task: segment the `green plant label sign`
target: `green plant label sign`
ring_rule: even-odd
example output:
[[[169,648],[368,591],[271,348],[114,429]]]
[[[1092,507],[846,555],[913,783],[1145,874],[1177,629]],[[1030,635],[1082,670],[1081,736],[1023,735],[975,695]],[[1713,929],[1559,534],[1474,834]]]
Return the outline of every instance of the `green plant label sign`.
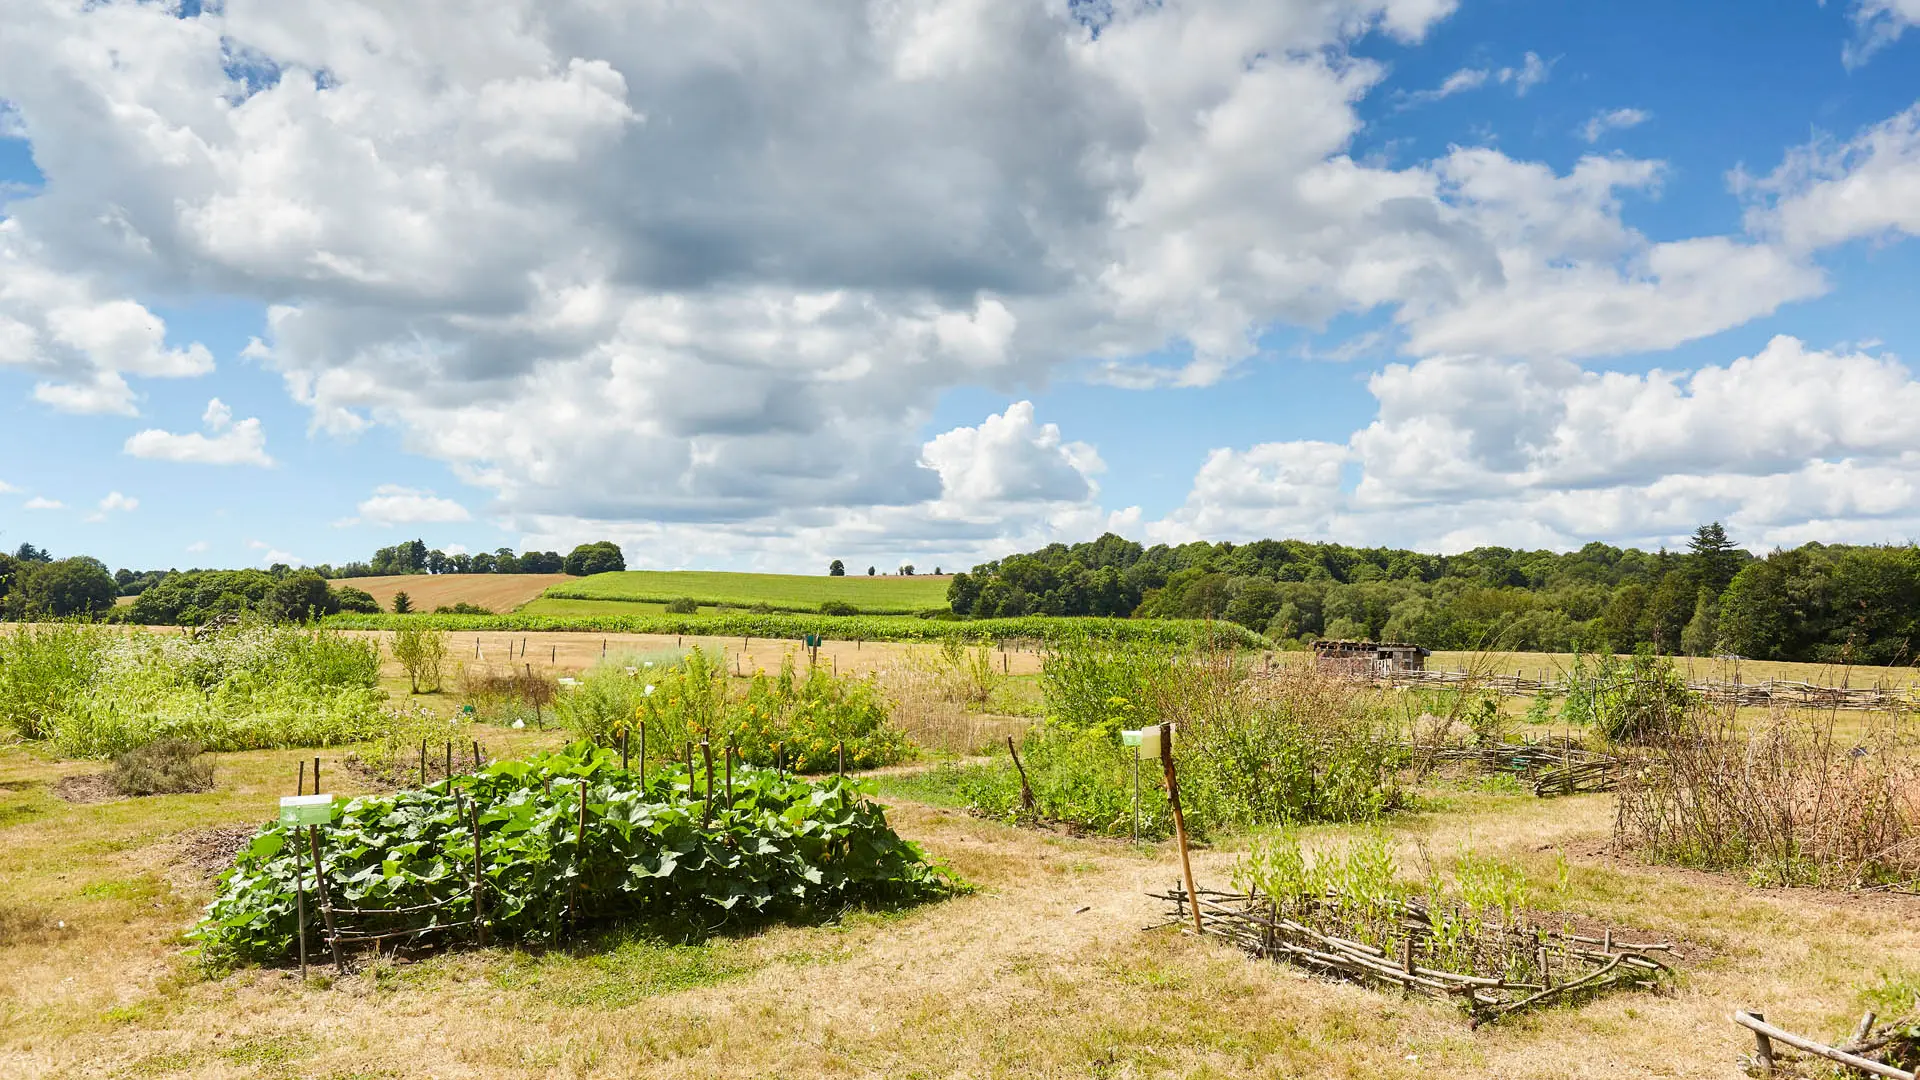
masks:
[[[1139,730],[1121,730],[1121,741],[1123,746],[1140,747],[1143,741],[1143,732]]]
[[[279,800],[279,822],[284,825],[292,826],[328,824],[331,820],[333,796],[329,794],[319,794],[285,797]]]

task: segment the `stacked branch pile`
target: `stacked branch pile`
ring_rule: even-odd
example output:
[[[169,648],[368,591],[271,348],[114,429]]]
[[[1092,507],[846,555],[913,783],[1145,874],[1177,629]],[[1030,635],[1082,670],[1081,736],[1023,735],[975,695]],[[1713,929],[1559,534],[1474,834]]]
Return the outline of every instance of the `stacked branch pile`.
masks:
[[[1359,928],[1350,904],[1330,893],[1324,901],[1283,905],[1260,894],[1197,889],[1196,901],[1204,934],[1217,936],[1258,957],[1284,961],[1317,973],[1454,1001],[1478,1024],[1521,1010],[1617,988],[1656,989],[1670,973],[1671,944],[1618,941],[1610,930],[1595,938],[1518,921],[1485,924],[1457,906],[1447,910],[1410,898],[1395,898],[1370,904],[1376,926]],[[1188,897],[1180,886],[1155,896],[1172,904],[1168,921],[1188,925],[1192,918]],[[1358,939],[1367,929],[1378,931],[1381,917],[1391,924],[1385,946]]]

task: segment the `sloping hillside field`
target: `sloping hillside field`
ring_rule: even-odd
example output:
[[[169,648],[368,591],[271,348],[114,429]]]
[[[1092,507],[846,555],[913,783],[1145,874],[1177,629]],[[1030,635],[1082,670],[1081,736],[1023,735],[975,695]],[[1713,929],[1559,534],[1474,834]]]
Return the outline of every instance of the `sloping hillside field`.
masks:
[[[360,589],[370,594],[386,610],[391,610],[395,593],[406,591],[414,611],[431,612],[436,608],[464,602],[486,608],[497,613],[511,612],[556,584],[576,580],[564,574],[413,574],[338,579],[332,584]]]
[[[687,597],[702,606],[752,607],[762,603],[777,611],[817,612],[823,602],[836,601],[854,605],[863,614],[908,614],[931,608],[946,608],[948,576],[848,576],[844,577],[688,571],[621,571],[567,580],[546,590],[545,595],[556,599],[636,601],[662,603]]]

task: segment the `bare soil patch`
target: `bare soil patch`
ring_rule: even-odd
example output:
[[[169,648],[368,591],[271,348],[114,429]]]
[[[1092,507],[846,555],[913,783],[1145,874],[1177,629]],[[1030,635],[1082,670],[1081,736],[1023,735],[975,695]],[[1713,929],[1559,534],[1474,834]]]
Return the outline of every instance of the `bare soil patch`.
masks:
[[[126,798],[115,787],[110,773],[98,772],[72,775],[61,778],[53,786],[54,793],[60,798],[70,803],[86,804],[106,802]]]
[[[196,829],[181,835],[175,842],[175,849],[172,862],[195,872],[200,877],[210,879],[233,864],[236,854],[252,839],[259,827],[253,824],[236,824]]]
[[[332,584],[360,589],[374,597],[384,610],[391,610],[395,593],[406,591],[414,611],[430,612],[435,608],[464,602],[484,607],[496,613],[507,613],[538,596],[555,583],[577,579],[564,574],[443,574],[439,575],[396,575],[341,579]]]

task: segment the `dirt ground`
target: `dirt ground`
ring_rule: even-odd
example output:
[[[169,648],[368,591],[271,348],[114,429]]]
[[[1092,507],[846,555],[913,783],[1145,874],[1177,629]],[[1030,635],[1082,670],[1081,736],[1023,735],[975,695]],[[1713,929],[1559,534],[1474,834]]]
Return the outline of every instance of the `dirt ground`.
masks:
[[[1750,1042],[1726,1018],[1735,1007],[1756,1008],[1802,1031],[1840,1033],[1858,1014],[1863,989],[1891,978],[1920,979],[1920,898],[1755,889],[1723,876],[1649,868],[1605,854],[1612,800],[1437,792],[1438,810],[1396,818],[1390,833],[1441,854],[1466,846],[1523,862],[1539,885],[1553,881],[1556,853],[1570,860],[1568,910],[1699,944],[1712,958],[1691,964],[1672,996],[1628,992],[1471,1031],[1451,1006],[1318,980],[1161,928],[1159,903],[1144,894],[1170,885],[1179,873],[1173,848],[1060,837],[973,819],[956,811],[898,801],[890,812],[895,825],[975,887],[971,894],[895,914],[853,914],[833,926],[787,927],[681,945],[617,934],[561,952],[496,949],[361,965],[354,975],[301,982],[291,970],[209,973],[195,966],[181,937],[211,893],[208,869],[239,826],[266,818],[276,795],[289,792],[298,752],[221,755],[214,793],[70,804],[52,790],[62,777],[98,768],[0,748],[0,1077],[47,1077],[937,1077],[1729,1077]],[[1226,884],[1236,852],[1210,849],[1194,856],[1202,884]],[[488,732],[496,754],[536,745],[534,733]],[[353,782],[327,751],[330,789]],[[1308,840],[1326,843],[1344,831],[1318,827]]]
[[[462,574],[424,575],[396,575],[341,579],[333,584],[360,589],[373,596],[383,610],[390,611],[396,592],[407,591],[413,610],[425,612],[462,602],[479,605],[499,614],[507,613],[538,596],[552,585],[573,579],[564,574]]]

